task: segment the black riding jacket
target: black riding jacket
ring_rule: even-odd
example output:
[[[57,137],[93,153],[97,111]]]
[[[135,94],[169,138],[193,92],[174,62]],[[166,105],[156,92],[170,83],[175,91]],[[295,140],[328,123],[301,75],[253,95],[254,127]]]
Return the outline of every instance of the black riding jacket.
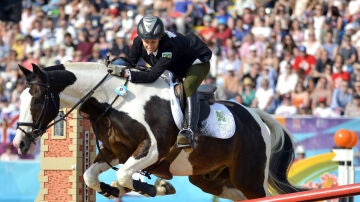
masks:
[[[143,47],[141,39],[139,36],[134,39],[133,44],[130,50],[128,59],[131,64],[135,66],[141,57],[148,63],[152,66],[151,70],[149,72],[145,72],[131,71],[131,81],[134,83],[148,83],[153,82],[158,79],[165,70],[169,70],[177,77],[184,78],[188,70],[197,59],[201,62],[206,62],[210,61],[212,54],[211,50],[207,46],[201,39],[194,34],[190,34],[186,36],[176,33],[166,31],[165,37],[164,35],[161,39],[159,43],[158,51],[156,56],[157,62],[153,65],[148,54],[145,48]]]

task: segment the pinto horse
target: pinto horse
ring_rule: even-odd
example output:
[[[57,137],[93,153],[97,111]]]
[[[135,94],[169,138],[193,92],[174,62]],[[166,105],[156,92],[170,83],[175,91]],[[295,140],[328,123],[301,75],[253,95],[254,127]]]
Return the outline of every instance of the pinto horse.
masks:
[[[161,78],[150,84],[134,84],[109,73],[106,63],[93,63],[73,62],[41,69],[33,64],[33,72],[19,66],[26,77],[28,86],[21,95],[20,115],[17,132],[14,143],[20,153],[24,154],[33,150],[35,141],[49,128],[61,107],[78,108],[88,115],[92,122],[102,146],[94,162],[85,172],[83,176],[86,185],[107,197],[112,198],[133,190],[147,196],[165,195],[175,193],[174,188],[166,181],[157,181],[154,185],[132,179],[133,173],[141,171],[147,171],[160,178],[170,179],[174,176],[188,176],[191,183],[208,193],[221,197],[236,200],[241,200],[269,196],[269,189],[279,194],[303,191],[303,189],[290,184],[287,178],[287,171],[294,158],[294,148],[290,134],[271,116],[257,109],[247,108],[242,105],[228,101],[219,101],[209,102],[209,105],[218,107],[216,113],[227,110],[231,116],[234,130],[229,130],[227,126],[220,131],[230,131],[231,135],[225,138],[217,138],[213,130],[202,130],[196,131],[196,145],[190,153],[176,147],[176,137],[179,129],[172,115],[170,96],[172,92],[167,81]],[[116,181],[111,185],[99,181],[98,176],[103,172],[118,164],[123,164],[116,172]],[[127,83],[127,96],[120,97],[113,91],[122,83]],[[200,129],[206,120],[211,119],[208,112],[208,118],[199,123]],[[211,108],[210,112],[215,110]]]

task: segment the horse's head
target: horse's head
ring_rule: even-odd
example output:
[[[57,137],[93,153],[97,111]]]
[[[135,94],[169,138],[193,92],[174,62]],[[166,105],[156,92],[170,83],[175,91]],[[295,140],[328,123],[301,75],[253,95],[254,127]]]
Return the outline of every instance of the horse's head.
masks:
[[[25,154],[32,151],[36,142],[48,128],[48,124],[55,118],[58,113],[60,105],[59,93],[65,88],[53,83],[55,82],[59,82],[56,78],[54,82],[54,76],[49,70],[49,72],[41,70],[37,65],[33,65],[33,70],[32,72],[20,65],[19,66],[26,77],[28,88],[25,89],[21,95],[20,100],[20,114],[15,138],[13,142],[16,147],[17,147],[20,154]]]

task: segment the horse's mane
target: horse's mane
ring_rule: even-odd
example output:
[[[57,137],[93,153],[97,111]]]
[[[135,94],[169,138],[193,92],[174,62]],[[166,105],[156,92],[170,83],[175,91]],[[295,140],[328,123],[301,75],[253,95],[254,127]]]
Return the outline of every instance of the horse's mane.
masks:
[[[45,67],[42,69],[47,72],[49,71],[58,70],[65,70],[65,68],[63,64],[58,64],[60,65],[56,65]]]
[[[53,88],[58,89],[61,91],[67,86],[72,85],[76,80],[76,76],[71,72],[64,69],[60,70],[57,70],[45,71],[45,73],[47,76],[48,81],[49,85]],[[54,69],[56,69],[54,65]]]

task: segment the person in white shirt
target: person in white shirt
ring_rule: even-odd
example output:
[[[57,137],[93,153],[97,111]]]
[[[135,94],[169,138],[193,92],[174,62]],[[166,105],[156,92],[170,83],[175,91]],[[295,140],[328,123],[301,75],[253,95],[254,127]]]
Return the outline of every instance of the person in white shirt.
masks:
[[[276,93],[280,95],[283,95],[292,91],[294,91],[296,84],[298,80],[298,76],[292,69],[292,65],[291,63],[287,63],[285,67],[285,71],[284,73],[280,73],[279,77],[277,81],[276,88]]]
[[[291,103],[291,94],[289,93],[287,93],[282,96],[282,103],[277,108],[274,114],[277,115],[285,116],[289,116],[296,115],[297,113],[297,108],[293,105]]]
[[[275,94],[273,89],[269,87],[269,81],[267,78],[263,78],[261,82],[261,86],[260,88],[256,90],[255,98],[252,104],[252,107],[257,107],[262,110],[272,114],[275,110],[276,108],[274,100],[275,98]]]
[[[332,110],[326,103],[326,98],[322,97],[320,97],[318,103],[319,101],[319,105],[315,108],[313,112],[313,116],[317,117],[326,118],[335,117],[339,117],[339,115]]]

